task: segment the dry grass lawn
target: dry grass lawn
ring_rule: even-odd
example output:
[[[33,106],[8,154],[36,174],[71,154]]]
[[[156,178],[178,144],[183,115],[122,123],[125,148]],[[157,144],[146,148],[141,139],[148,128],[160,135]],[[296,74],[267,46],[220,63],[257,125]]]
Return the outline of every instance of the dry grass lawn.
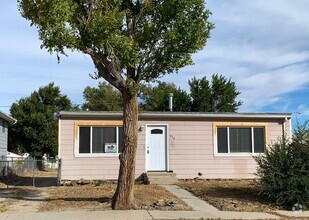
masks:
[[[29,187],[1,188],[0,193],[1,202],[0,205],[0,212],[45,212],[54,211],[59,212],[63,211],[86,210],[92,211],[101,210],[111,210],[110,200],[114,193],[117,184],[105,184],[100,186],[88,185],[78,186],[48,187],[37,188]],[[136,209],[155,210],[192,210],[192,208],[188,206],[182,201],[161,187],[153,185],[135,185],[135,199]]]
[[[100,186],[93,186],[89,185],[85,186],[67,187],[60,187],[50,188],[45,192],[49,195],[47,199],[40,208],[40,211],[61,211],[73,209],[100,210],[107,210],[111,209],[110,204],[110,200],[112,197],[116,188],[116,184],[108,184]],[[186,204],[172,194],[167,191],[163,188],[159,186],[151,185],[135,185],[135,197],[136,209],[144,209],[148,210],[152,209],[167,210],[192,210]],[[172,201],[179,205],[174,207],[168,206],[163,206],[153,207],[153,203],[158,203],[159,200],[164,203]]]
[[[225,211],[252,211],[271,212],[279,209],[279,207],[269,202],[259,194],[260,189],[258,180],[198,180],[197,182],[190,180],[183,180],[178,185],[183,188],[189,191],[200,198],[208,202],[216,207],[220,210]]]

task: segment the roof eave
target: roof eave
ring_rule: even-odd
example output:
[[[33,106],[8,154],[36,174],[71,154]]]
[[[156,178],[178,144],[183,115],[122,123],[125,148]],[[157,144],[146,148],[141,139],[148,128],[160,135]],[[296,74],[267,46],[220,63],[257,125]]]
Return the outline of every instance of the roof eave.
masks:
[[[17,122],[18,121],[14,118],[8,115],[1,111],[0,112],[0,118],[4,119],[5,120],[11,124],[13,124]]]
[[[183,113],[163,112],[139,112],[139,118],[175,118],[179,119],[184,118],[262,118],[266,119],[269,118],[286,119],[284,118],[290,119],[293,115],[290,113],[253,113]],[[58,118],[62,116],[67,117],[89,117],[87,118],[96,117],[106,118],[109,117],[115,117],[119,118],[123,116],[123,112],[89,112],[91,111],[79,112],[61,111],[54,115]]]
[[[224,114],[166,114],[168,115],[163,114],[159,114],[139,115],[143,117],[146,116],[148,116],[154,118],[171,118],[169,117],[178,118],[283,118],[291,118],[291,115],[289,114],[245,114],[237,113],[239,114],[226,114],[222,113]]]

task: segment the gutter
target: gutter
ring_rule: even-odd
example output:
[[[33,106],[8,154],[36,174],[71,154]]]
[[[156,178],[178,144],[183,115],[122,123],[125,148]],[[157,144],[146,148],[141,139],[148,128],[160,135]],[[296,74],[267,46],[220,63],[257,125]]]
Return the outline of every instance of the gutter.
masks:
[[[189,119],[196,118],[261,118],[265,119],[270,118],[275,119],[273,118],[283,119],[287,118],[290,119],[293,115],[290,113],[210,113],[188,112],[139,112],[139,119],[148,118],[158,118],[162,119],[167,118],[175,118],[179,119],[184,118],[191,118]],[[92,111],[94,112],[88,111],[61,111],[55,113],[55,118],[70,117],[85,117],[89,118],[96,117],[104,118],[113,117],[122,118],[123,114],[122,112],[98,112]]]
[[[16,124],[17,122],[18,121],[14,118],[6,114],[0,110],[0,118],[4,119],[5,120],[11,124],[12,125]]]

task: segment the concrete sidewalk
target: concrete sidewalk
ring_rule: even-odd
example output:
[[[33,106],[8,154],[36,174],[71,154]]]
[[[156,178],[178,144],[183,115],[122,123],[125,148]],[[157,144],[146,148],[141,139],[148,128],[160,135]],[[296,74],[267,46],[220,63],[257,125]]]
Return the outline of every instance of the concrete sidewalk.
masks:
[[[230,212],[214,213],[214,215],[204,211],[157,211],[135,210],[128,211],[86,211],[66,212],[62,212],[54,213],[56,212],[34,213],[5,214],[0,214],[0,220],[72,220],[70,219],[79,220],[96,220],[103,219],[114,220],[118,219],[129,220],[139,220],[168,219],[213,219],[217,218],[226,219],[233,219],[237,218],[248,219],[271,219],[270,215],[261,215],[261,213],[258,215],[253,214],[247,215],[244,212],[244,215],[236,215]]]
[[[250,213],[220,212],[211,214],[207,212],[203,211],[157,211],[135,210],[131,210],[129,211],[86,211],[66,212],[62,212],[30,213],[8,214],[0,214],[0,220],[72,220],[70,219],[79,220],[98,220],[102,219],[111,220],[116,220],[120,219],[127,220],[142,220],[165,219],[271,219],[280,218],[279,216],[275,216],[264,213]],[[308,217],[308,215],[293,215],[292,217]]]
[[[86,211],[66,212],[62,212],[54,213],[56,212],[34,213],[30,213],[8,214],[0,214],[0,220],[72,220],[70,219],[79,220],[96,220],[103,219],[114,220],[118,219],[131,220],[139,220],[143,219],[147,220],[151,220],[153,219],[150,215],[146,210],[131,210],[127,211]]]
[[[192,207],[194,211],[157,211],[135,210],[120,211],[116,210],[112,211],[85,211],[63,212],[28,213],[6,214],[7,213],[0,214],[0,220],[55,220],[53,219],[62,220],[68,220],[72,219],[79,220],[118,219],[136,220],[169,219],[277,219],[281,216],[258,212],[241,212],[221,211],[202,200],[196,197],[187,191],[180,188],[174,185],[163,185],[167,190],[174,194]],[[298,212],[278,211],[277,213],[281,215],[298,218],[299,217],[309,217],[309,212]]]

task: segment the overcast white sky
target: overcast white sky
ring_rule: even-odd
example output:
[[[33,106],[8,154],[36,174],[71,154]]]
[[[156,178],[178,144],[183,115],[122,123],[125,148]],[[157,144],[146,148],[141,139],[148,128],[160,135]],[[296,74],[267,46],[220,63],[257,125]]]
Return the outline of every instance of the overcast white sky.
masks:
[[[165,77],[161,80],[173,82],[182,88],[188,89],[187,81],[195,76],[199,78],[205,76],[209,77],[215,72],[232,78],[241,92],[240,99],[244,101],[244,105],[238,111],[243,112],[290,112],[301,121],[305,120],[309,115],[309,0],[256,0],[252,1],[244,0],[208,0],[207,7],[213,13],[211,20],[216,25],[206,46],[203,50],[193,56],[195,65],[183,68],[178,75],[174,74]],[[51,82],[55,82],[61,89],[75,104],[83,104],[82,90],[88,85],[96,86],[98,81],[91,79],[88,75],[94,72],[93,64],[87,56],[71,52],[68,57],[62,57],[60,65],[57,61],[56,56],[40,49],[40,42],[37,35],[37,30],[33,27],[29,27],[30,23],[22,18],[17,10],[16,1],[8,0],[2,0],[0,12],[0,52],[1,56],[0,63],[0,110],[9,112],[9,106],[17,100],[28,95],[33,91]]]

